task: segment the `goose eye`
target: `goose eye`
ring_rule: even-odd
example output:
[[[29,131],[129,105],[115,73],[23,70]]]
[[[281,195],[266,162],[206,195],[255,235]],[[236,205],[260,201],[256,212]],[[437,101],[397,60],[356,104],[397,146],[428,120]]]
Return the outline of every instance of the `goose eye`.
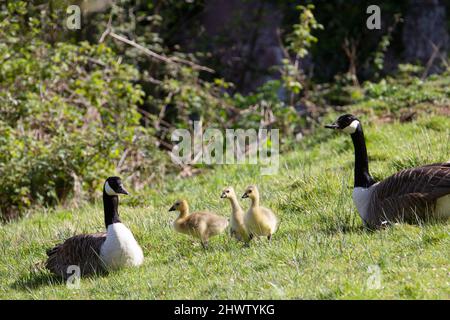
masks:
[[[249,190],[248,193],[251,193],[252,191],[253,190]]]
[[[226,193],[229,193],[231,191],[227,190],[226,189]]]

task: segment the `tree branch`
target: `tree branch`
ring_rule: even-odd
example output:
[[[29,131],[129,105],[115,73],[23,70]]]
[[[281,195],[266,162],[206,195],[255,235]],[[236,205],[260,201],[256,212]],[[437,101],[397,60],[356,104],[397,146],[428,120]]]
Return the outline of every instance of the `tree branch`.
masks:
[[[176,65],[179,63],[183,64],[188,65],[197,70],[205,71],[211,73],[215,72],[213,69],[203,66],[197,64],[191,61],[190,61],[176,57],[170,58],[159,54],[154,52],[135,42],[126,38],[126,37],[120,35],[113,32],[111,26],[111,15],[106,29],[99,39],[99,43],[103,42],[107,36],[109,36],[119,41],[127,44],[134,47],[142,52],[146,55],[150,57],[164,62],[169,64]]]
[[[426,67],[421,77],[421,80],[423,80],[427,77],[430,70],[433,65],[434,62],[439,53],[441,45],[442,44],[440,44],[436,46],[430,39],[430,43],[433,48],[433,51],[426,65]]]

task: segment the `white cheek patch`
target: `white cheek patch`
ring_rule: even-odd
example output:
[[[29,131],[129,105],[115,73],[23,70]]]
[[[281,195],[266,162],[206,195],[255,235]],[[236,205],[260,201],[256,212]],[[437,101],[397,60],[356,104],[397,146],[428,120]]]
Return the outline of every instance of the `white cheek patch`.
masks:
[[[119,194],[115,192],[110,186],[108,182],[106,182],[105,185],[105,191],[108,195],[113,196],[113,195],[117,195]]]
[[[352,133],[356,132],[357,128],[359,124],[359,121],[357,120],[353,120],[351,124],[348,126],[342,129],[342,131],[349,134],[354,134]]]

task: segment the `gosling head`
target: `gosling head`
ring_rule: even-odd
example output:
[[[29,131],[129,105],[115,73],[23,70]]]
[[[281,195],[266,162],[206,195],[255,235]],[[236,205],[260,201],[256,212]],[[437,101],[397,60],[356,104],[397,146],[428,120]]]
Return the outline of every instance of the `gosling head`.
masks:
[[[243,193],[242,198],[249,198],[253,200],[257,198],[259,195],[257,187],[255,185],[251,185],[247,187],[244,194]]]
[[[234,197],[235,197],[235,192],[233,188],[231,187],[227,187],[225,188],[224,188],[220,197],[223,199],[228,198],[228,199]]]
[[[123,187],[123,184],[120,177],[112,176],[114,177],[109,177],[105,182],[103,190],[104,190],[104,194],[106,194],[109,196],[118,196],[119,194],[123,194],[127,195],[129,194],[127,190]]]
[[[337,130],[341,131],[348,134],[352,134],[356,132],[361,126],[359,119],[357,119],[354,115],[350,114],[347,114],[340,116],[335,122],[329,125],[325,125],[325,128]]]
[[[187,210],[188,206],[187,201],[183,199],[179,199],[181,200],[178,200],[173,204],[169,210],[170,211],[176,211],[183,212]]]

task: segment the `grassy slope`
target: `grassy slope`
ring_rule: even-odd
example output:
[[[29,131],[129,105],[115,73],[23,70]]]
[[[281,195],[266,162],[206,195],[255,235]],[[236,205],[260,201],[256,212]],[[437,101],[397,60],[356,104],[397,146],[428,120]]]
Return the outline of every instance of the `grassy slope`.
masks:
[[[282,156],[279,173],[274,176],[260,176],[258,166],[223,166],[209,173],[190,179],[169,181],[159,189],[123,199],[121,209],[122,220],[132,229],[143,248],[146,257],[144,266],[138,269],[123,270],[104,277],[82,279],[80,290],[68,289],[46,273],[32,271],[35,263],[44,260],[46,248],[75,233],[100,231],[103,223],[101,203],[77,209],[37,214],[16,223],[0,226],[0,298],[46,298],[67,299],[92,298],[143,299],[276,298],[450,298],[449,265],[449,223],[421,226],[398,225],[382,231],[370,232],[364,230],[351,199],[353,151],[349,137],[320,129],[317,134],[296,145],[294,151]],[[257,241],[247,248],[223,235],[210,240],[210,249],[206,252],[183,235],[175,234],[170,225],[175,215],[166,211],[177,197],[187,197],[193,210],[210,208],[227,217],[230,213],[230,205],[219,198],[221,189],[227,185],[233,185],[239,194],[250,183],[258,183],[263,197],[262,204],[276,209],[282,221],[280,229],[270,245],[265,241]],[[422,115],[416,122],[365,125],[372,173],[378,178],[386,177],[402,168],[428,163],[450,160],[450,118],[438,115]],[[367,285],[370,265],[378,265],[381,269],[381,289],[370,289]],[[249,202],[240,202],[247,208]]]

